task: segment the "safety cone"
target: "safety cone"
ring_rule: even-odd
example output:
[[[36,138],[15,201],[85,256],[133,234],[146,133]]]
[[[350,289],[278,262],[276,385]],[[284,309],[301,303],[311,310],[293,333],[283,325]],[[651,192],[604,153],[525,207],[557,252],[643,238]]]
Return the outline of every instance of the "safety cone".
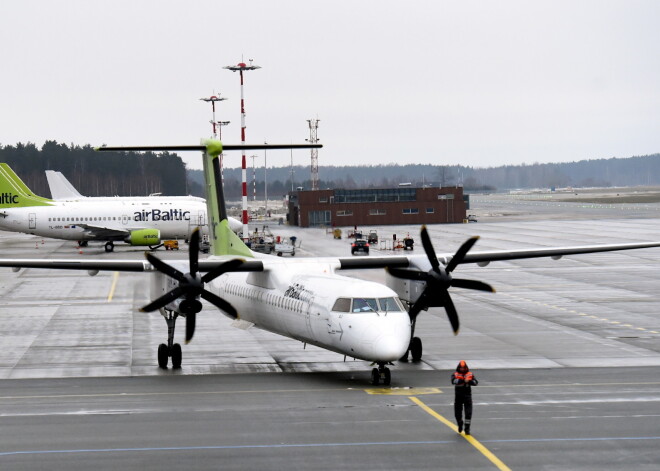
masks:
[[[35,242],[35,249],[38,249],[39,247],[38,242]]]
[[[44,245],[44,241],[42,238],[41,244]]]

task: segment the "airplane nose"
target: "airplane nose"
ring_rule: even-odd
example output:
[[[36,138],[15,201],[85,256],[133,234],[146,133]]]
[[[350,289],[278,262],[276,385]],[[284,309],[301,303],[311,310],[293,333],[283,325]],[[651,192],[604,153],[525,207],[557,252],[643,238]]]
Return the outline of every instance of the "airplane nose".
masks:
[[[373,349],[374,357],[381,361],[394,361],[400,359],[407,350],[409,344],[409,340],[408,336],[400,335],[393,335],[382,335],[373,343]]]

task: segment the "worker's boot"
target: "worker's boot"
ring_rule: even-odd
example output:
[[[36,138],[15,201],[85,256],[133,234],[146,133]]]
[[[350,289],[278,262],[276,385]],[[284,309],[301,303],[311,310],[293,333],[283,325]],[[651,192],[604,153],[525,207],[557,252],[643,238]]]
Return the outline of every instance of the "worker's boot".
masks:
[[[465,423],[465,435],[470,435],[470,425],[471,425],[469,420],[466,420]]]
[[[461,433],[463,429],[463,421],[461,420],[457,420],[458,429],[458,433]]]

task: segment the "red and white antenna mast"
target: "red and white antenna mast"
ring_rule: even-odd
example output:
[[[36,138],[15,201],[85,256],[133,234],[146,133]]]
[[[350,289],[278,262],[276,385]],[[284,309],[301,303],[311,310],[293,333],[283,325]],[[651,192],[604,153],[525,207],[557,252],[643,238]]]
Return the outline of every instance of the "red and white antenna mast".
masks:
[[[234,72],[239,71],[240,75],[240,80],[241,98],[240,102],[241,110],[241,143],[245,144],[245,117],[244,94],[243,88],[244,84],[243,71],[254,70],[261,68],[260,66],[253,65],[250,59],[250,66],[242,62],[236,65],[223,67]],[[242,203],[243,209],[242,213],[243,233],[243,240],[247,241],[249,237],[248,228],[247,190],[247,171],[245,150],[242,150]]]
[[[311,152],[311,172],[312,190],[319,190],[319,181],[318,158],[318,149],[312,147]],[[310,119],[306,121],[308,121],[310,132],[310,138],[306,140],[311,143],[318,143],[317,132],[319,119]]]

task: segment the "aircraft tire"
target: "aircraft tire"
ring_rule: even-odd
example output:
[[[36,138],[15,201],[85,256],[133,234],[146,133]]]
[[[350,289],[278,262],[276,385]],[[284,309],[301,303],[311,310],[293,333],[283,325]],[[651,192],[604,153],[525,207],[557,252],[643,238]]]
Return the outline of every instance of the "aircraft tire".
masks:
[[[108,252],[113,252],[114,248],[114,244],[111,242],[107,242],[105,245],[105,251]]]
[[[182,360],[182,352],[181,345],[177,343],[175,343],[172,348],[171,356],[172,358],[172,367],[175,369],[179,369],[181,368]]]
[[[389,368],[385,368],[384,371],[383,385],[388,386],[391,384],[391,372]]]
[[[421,339],[418,337],[413,337],[411,343],[411,347],[410,349],[413,362],[419,362],[422,357],[423,348]]]
[[[181,362],[183,359],[183,354],[181,351],[181,345],[177,343],[175,343],[172,347],[172,368],[176,369],[177,370],[182,367],[181,366]]]
[[[168,363],[168,349],[167,345],[163,343],[159,345],[158,350],[158,364],[161,369],[167,369]]]
[[[377,368],[373,368],[371,374],[371,384],[375,386],[376,386],[379,384],[380,380],[380,374]]]

